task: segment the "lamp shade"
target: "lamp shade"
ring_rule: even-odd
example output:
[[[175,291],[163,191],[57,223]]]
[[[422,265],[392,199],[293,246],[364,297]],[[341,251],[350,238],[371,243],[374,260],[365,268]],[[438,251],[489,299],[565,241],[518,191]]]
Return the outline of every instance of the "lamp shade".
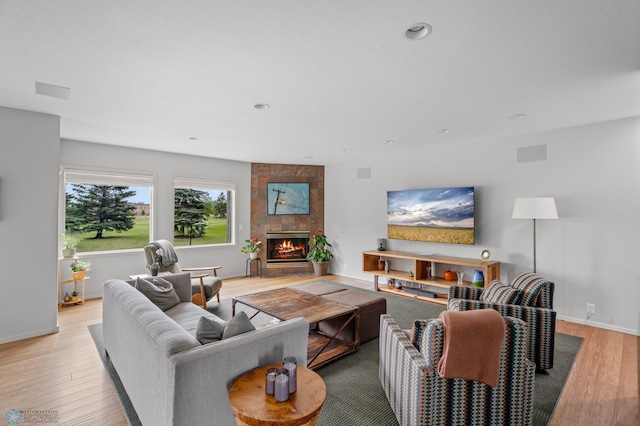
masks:
[[[539,197],[535,198],[516,198],[514,204],[512,218],[517,219],[558,219],[555,201],[554,197]]]

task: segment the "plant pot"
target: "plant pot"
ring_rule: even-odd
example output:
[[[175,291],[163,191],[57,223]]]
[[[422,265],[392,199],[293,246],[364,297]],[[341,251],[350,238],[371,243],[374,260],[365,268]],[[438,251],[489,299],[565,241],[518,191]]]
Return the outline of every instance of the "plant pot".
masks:
[[[84,279],[85,275],[86,275],[86,271],[78,271],[76,272],[72,272],[73,278],[75,280],[80,280]]]
[[[328,265],[329,267],[329,263],[330,262],[327,261],[323,262],[312,262],[314,270],[314,275],[317,276],[322,276],[327,275]]]
[[[75,256],[76,250],[75,248],[66,248],[62,251],[64,259],[65,258],[72,258]]]
[[[258,253],[254,252],[250,252],[249,255],[250,255],[250,259],[257,259],[258,257]]]
[[[77,302],[79,300],[79,296],[71,296],[71,302]]]
[[[152,267],[151,269],[150,267],[150,272],[152,276],[157,276],[159,271],[159,267]]]

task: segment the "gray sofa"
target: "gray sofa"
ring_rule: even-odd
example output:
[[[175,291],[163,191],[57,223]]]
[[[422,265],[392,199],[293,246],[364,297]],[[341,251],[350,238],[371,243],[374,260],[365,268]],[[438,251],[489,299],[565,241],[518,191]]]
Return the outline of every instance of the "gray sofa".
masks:
[[[203,345],[195,337],[196,326],[201,316],[218,317],[191,303],[191,287],[189,273],[161,277],[173,283],[181,303],[163,312],[131,284],[116,278],[103,283],[103,324],[104,346],[143,425],[236,425],[228,399],[228,390],[235,379],[245,372],[257,367],[282,362],[283,356],[296,356],[299,365],[306,365],[307,343],[309,325],[306,320],[299,318],[264,327],[223,340]]]

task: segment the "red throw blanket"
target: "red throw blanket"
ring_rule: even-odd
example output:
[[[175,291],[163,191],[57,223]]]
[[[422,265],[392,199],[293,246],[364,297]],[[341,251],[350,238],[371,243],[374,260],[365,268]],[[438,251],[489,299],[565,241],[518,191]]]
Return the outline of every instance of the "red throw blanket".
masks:
[[[443,320],[444,328],[444,341],[442,357],[438,365],[438,374],[445,379],[458,378],[478,381],[493,387],[498,387],[500,368],[500,361],[505,330],[504,320],[498,312],[492,309],[477,310],[457,312],[453,311],[445,311],[440,314],[439,318]]]

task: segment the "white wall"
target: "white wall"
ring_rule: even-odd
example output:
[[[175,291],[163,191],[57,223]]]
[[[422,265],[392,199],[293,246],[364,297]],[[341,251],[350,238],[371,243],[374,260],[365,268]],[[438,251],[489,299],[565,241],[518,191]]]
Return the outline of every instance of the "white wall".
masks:
[[[62,139],[61,144],[61,164],[67,167],[89,167],[136,172],[148,172],[156,175],[155,208],[156,221],[152,226],[156,229],[155,239],[173,239],[174,176],[187,177],[218,178],[237,181],[236,204],[236,225],[243,228],[237,232],[235,245],[216,247],[175,247],[181,267],[221,265],[222,269],[218,271],[220,277],[244,276],[246,255],[240,252],[240,247],[245,239],[249,239],[250,225],[250,163],[232,161],[136,149]],[[87,298],[93,298],[102,296],[102,283],[109,278],[127,279],[129,275],[146,273],[143,249],[124,252],[101,254],[81,254],[82,258],[91,262],[90,279],[87,283]],[[63,211],[59,213],[59,226],[63,229]]]
[[[57,206],[58,155],[60,119],[56,116],[0,107],[0,144],[2,151],[0,158],[0,267],[2,274],[0,285],[3,305],[0,311],[0,343],[51,333],[57,331],[56,276],[57,219],[55,213]]]
[[[640,259],[640,117],[627,119],[479,143],[430,146],[419,152],[406,152],[388,155],[386,146],[379,147],[381,154],[377,160],[364,162],[357,161],[326,167],[325,198],[325,231],[335,246],[336,258],[331,267],[331,273],[372,281],[372,276],[361,273],[361,251],[375,249],[376,238],[386,238],[386,191],[454,186],[476,186],[476,246],[464,246],[389,240],[388,248],[478,258],[483,248],[491,249],[491,259],[501,261],[501,279],[508,282],[518,271],[533,269],[533,236],[532,221],[511,219],[514,197],[552,196],[556,198],[559,220],[537,220],[537,271],[555,282],[555,307],[560,318],[634,334],[640,329],[640,270],[637,263]],[[547,144],[547,161],[516,163],[517,147]],[[371,179],[357,179],[357,169],[371,167]],[[596,314],[587,320],[586,303],[596,303]]]

